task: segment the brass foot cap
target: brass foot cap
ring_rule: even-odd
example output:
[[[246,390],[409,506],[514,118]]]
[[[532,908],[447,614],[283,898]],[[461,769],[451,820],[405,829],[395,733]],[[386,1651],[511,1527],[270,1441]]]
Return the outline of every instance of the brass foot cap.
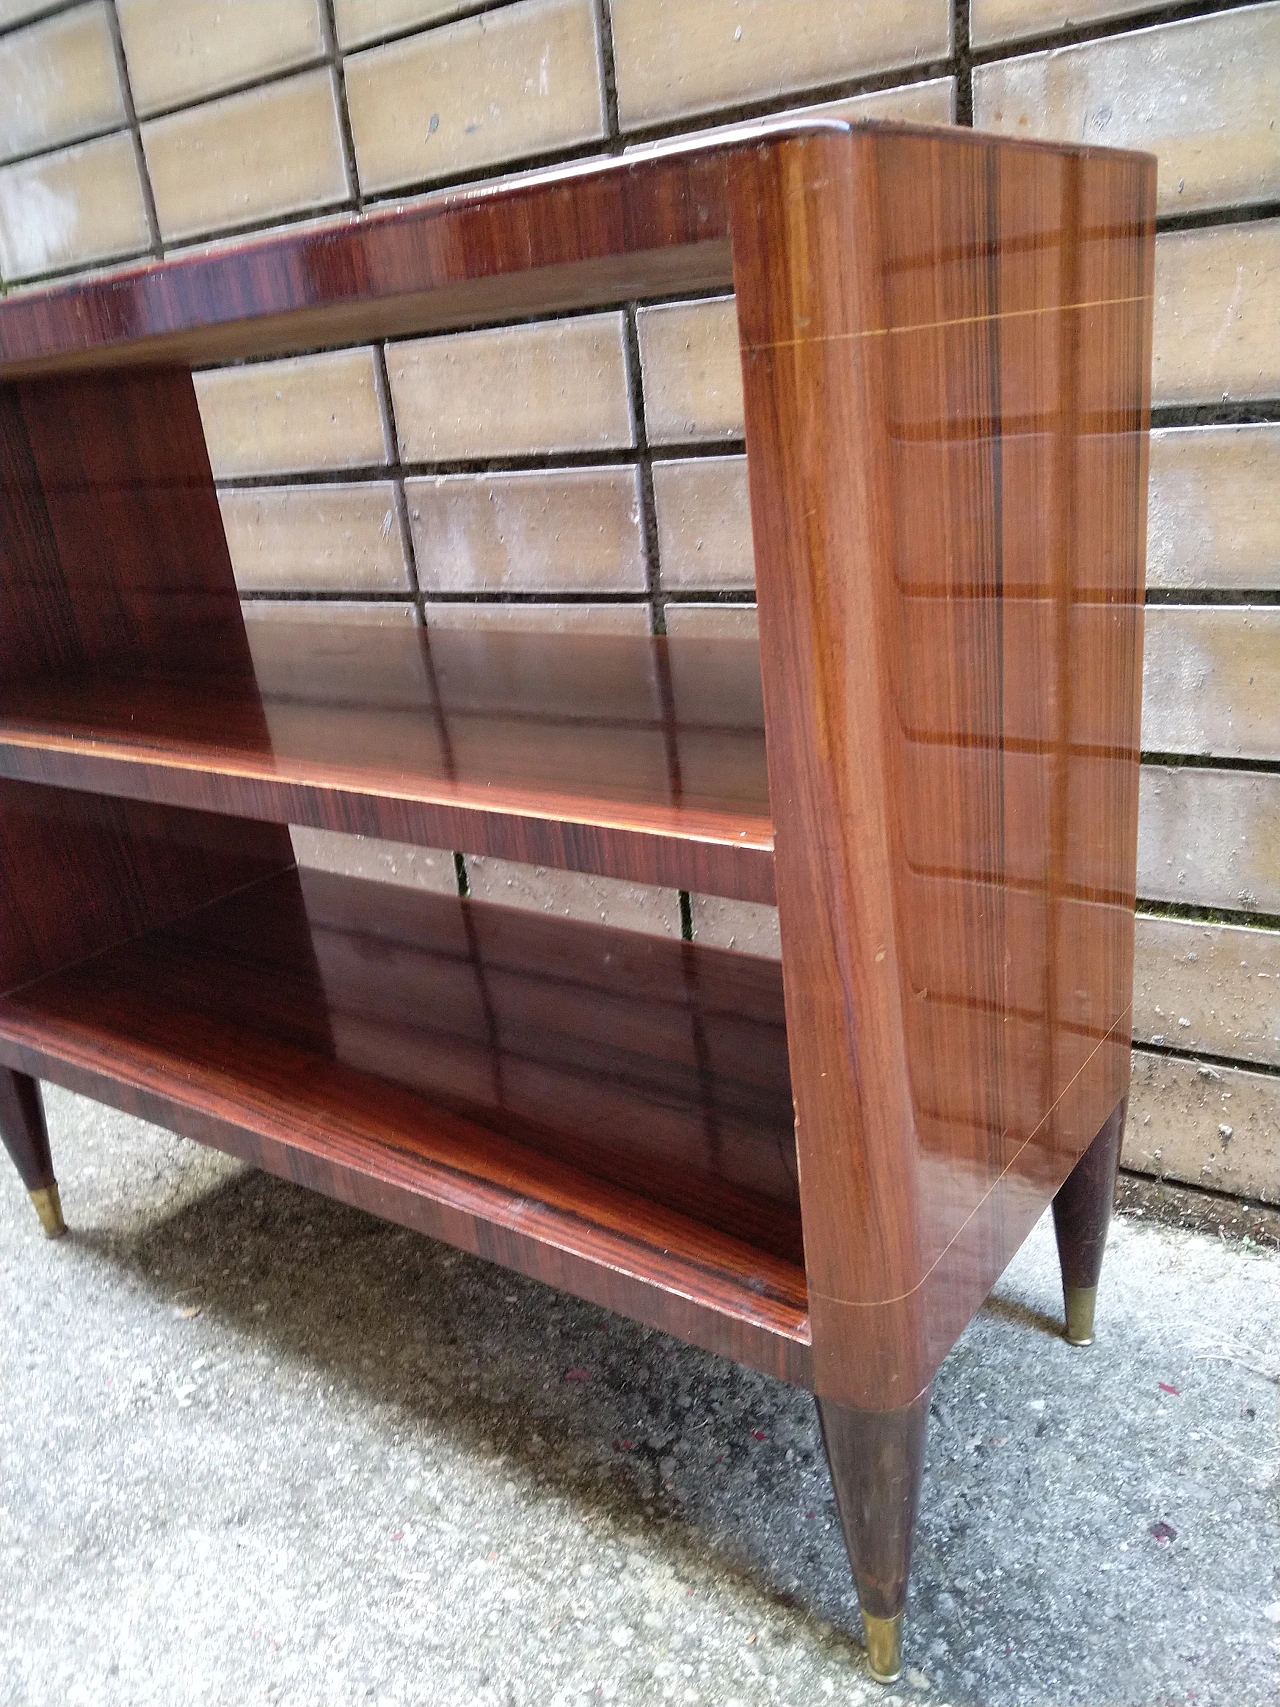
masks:
[[[902,1674],[902,1637],[903,1613],[887,1618],[873,1616],[863,1611],[863,1619],[869,1668],[874,1681],[887,1684],[898,1681]]]
[[[32,1190],[29,1194],[40,1220],[45,1236],[51,1239],[61,1237],[67,1230],[62,1214],[58,1186],[54,1183],[48,1187]]]
[[[1093,1343],[1097,1286],[1085,1288],[1064,1287],[1066,1322],[1065,1337],[1067,1342],[1075,1346],[1086,1346]]]

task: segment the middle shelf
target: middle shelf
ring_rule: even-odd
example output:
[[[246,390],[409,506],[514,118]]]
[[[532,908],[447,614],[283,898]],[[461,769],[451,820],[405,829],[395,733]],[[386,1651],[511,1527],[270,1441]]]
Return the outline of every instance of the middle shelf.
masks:
[[[758,647],[749,639],[450,630],[274,619],[248,622],[249,658],[240,672],[125,670],[14,682],[0,707],[0,776],[507,858],[760,902],[773,901],[773,841],[766,770]]]
[[[773,960],[366,880],[288,869],[0,999],[0,1062],[124,1107],[326,1193],[457,1244],[794,1381],[807,1379],[810,1340],[780,965]]]

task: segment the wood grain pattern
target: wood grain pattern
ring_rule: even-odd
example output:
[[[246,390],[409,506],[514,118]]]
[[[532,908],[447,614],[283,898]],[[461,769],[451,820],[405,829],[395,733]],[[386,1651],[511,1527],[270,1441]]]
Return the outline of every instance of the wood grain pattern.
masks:
[[[775,850],[818,1393],[857,1408],[912,1402],[1127,1086],[1135,856],[1154,171],[1145,157],[1023,150],[887,131],[793,140],[751,157],[735,179],[734,237]]]
[[[179,368],[0,385],[0,679],[7,689],[22,678],[62,677],[90,667],[187,666],[245,672],[249,654],[190,373]]]
[[[16,703],[27,690],[74,700],[78,681],[95,673],[126,691],[145,668],[218,672],[221,680],[240,680],[250,673],[251,661],[190,375],[174,368],[0,384],[0,706]],[[60,790],[8,778],[0,782],[0,991],[100,951],[293,861],[287,831],[265,822],[241,825],[206,812],[173,810],[163,804]],[[265,738],[261,706],[244,718]]]
[[[825,119],[768,119],[725,129],[713,143],[694,136],[639,148],[619,158],[587,160],[441,192],[358,216],[345,215],[255,240],[242,239],[177,259],[120,270],[109,277],[21,293],[0,304],[0,379],[143,363],[204,364],[576,308],[729,286],[732,281],[730,228],[738,175],[753,156],[770,153],[791,138],[847,140],[851,134],[937,135],[927,128]],[[1105,159],[1107,151],[1007,139],[998,144],[1006,155]],[[956,156],[989,141],[951,129],[948,146]]]
[[[199,365],[250,354],[287,351],[654,295],[725,286],[729,281],[728,182],[739,149],[772,135],[846,128],[835,121],[775,121],[748,126],[711,146],[692,138],[609,160],[591,160],[432,195],[356,218],[350,216],[160,264],[147,264],[96,283],[80,283],[25,295],[0,304],[0,378],[153,360]]]
[[[294,863],[288,831],[273,824],[243,823],[211,814],[0,779],[0,991],[12,990],[57,969],[76,963]]]
[[[252,673],[152,669],[41,678],[16,684],[0,703],[0,775],[255,818],[349,831],[760,901],[773,899],[772,851],[757,648],[752,641],[470,632],[274,622],[251,625]]]
[[[780,977],[773,961],[321,873],[289,871],[0,999],[0,1061],[124,1107],[295,1180],[506,1264],[791,1380],[808,1379],[805,1290]]]

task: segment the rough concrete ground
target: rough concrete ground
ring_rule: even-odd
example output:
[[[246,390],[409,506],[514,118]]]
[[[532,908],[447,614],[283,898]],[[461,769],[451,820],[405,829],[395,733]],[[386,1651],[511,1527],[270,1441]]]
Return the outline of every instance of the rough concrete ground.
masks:
[[[1042,1223],[937,1378],[910,1616],[908,1681],[886,1692],[870,1682],[810,1398],[417,1236],[398,1231],[64,1093],[48,1092],[49,1123],[72,1236],[46,1243],[15,1177],[0,1189],[2,1520],[0,1524],[0,1701],[37,1704],[383,1704],[756,1703],[1231,1704],[1274,1703],[1280,1650],[1280,1553],[1275,1470],[1280,1256],[1140,1221],[1115,1226],[1092,1350],[1071,1350],[1057,1336],[1059,1290],[1050,1234]]]
[[[1192,1188],[1166,1178],[1154,1178],[1122,1171],[1118,1180],[1116,1206],[1122,1213],[1141,1218],[1147,1217],[1163,1225],[1204,1231],[1227,1240],[1239,1240],[1280,1250],[1280,1206]]]

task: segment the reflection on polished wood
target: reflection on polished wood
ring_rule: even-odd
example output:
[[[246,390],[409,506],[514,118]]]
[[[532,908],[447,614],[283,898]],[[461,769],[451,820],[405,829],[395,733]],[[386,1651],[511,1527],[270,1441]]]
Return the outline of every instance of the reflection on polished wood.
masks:
[[[1028,151],[882,130],[759,153],[734,182],[746,215],[733,223],[775,849],[818,1392],[862,1409],[911,1404],[1128,1085],[1152,268],[1151,162],[1124,154]]]
[[[0,302],[0,992],[0,1058],[16,1075],[46,1075],[815,1389],[879,1672],[895,1667],[930,1379],[1035,1220],[1057,1195],[1066,1269],[1095,1272],[1105,1225],[1105,1167],[1079,1163],[1128,1090],[1156,169],[1144,155],[838,120],[762,125],[485,185]],[[188,369],[201,363],[731,283],[737,295],[760,621],[759,653],[738,643],[272,628],[245,635]],[[782,967],[610,932],[292,874],[286,820],[430,843],[780,904]]]
[[[314,872],[287,871],[0,999],[0,1060],[147,1115],[294,1179],[521,1269],[789,1379],[807,1378],[806,1302],[780,974],[771,960]]]
[[[752,641],[433,630],[271,621],[250,625],[251,666],[229,674],[146,670],[41,677],[17,683],[0,704],[0,775],[395,839],[766,901],[772,899],[772,852],[757,649]]]
[[[259,239],[242,239],[160,264],[148,263],[93,280],[23,294],[0,304],[0,379],[147,362],[198,365],[254,354],[290,351],[649,296],[728,287],[732,282],[729,239],[730,183],[743,151],[770,139],[848,131],[841,121],[773,120],[737,127],[712,144],[696,138],[433,194],[357,216],[344,215]]]

